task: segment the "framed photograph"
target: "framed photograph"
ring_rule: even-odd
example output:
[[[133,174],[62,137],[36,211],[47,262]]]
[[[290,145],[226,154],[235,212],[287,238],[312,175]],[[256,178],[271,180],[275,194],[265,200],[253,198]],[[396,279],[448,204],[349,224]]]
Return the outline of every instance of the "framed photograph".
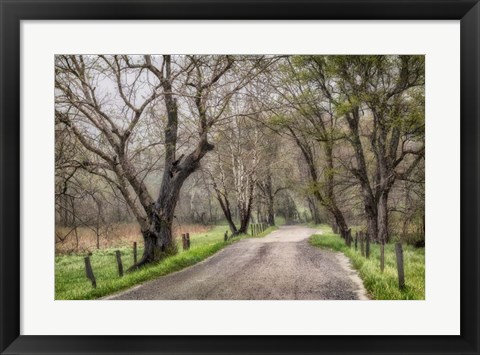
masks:
[[[478,208],[480,6],[476,0],[392,1],[160,1],[0,1],[2,31],[1,58],[0,283],[0,354],[128,354],[241,353],[395,354],[406,353],[479,354],[479,279]]]

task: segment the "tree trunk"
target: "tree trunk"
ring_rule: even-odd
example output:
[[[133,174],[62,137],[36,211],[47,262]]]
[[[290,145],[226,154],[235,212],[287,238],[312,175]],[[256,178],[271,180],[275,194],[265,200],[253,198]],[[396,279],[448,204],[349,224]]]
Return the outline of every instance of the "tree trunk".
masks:
[[[361,185],[362,196],[364,202],[365,216],[367,220],[367,226],[369,238],[373,240],[377,240],[377,206],[375,200],[374,193],[370,185],[370,183],[367,166],[365,159],[365,155],[360,137],[359,126],[359,108],[355,107],[351,112],[346,114],[347,123],[350,129],[351,137],[350,142],[354,151],[358,167],[350,170]]]
[[[348,227],[345,220],[342,212],[337,208],[333,208],[331,209],[334,216],[335,222],[338,227],[340,235],[345,236],[348,231]]]
[[[153,206],[149,208],[150,214],[148,220],[149,228],[141,230],[144,238],[145,246],[144,252],[142,258],[137,265],[135,265],[131,268],[137,268],[147,263],[158,260],[164,255],[168,254],[172,254],[176,252],[172,231],[175,208],[179,197],[180,191],[185,181],[199,166],[201,158],[209,151],[215,147],[208,143],[205,137],[199,144],[195,150],[182,160],[183,156],[166,166],[171,168],[165,170],[158,199]]]
[[[320,224],[321,222],[321,220],[319,214],[318,209],[313,199],[309,196],[308,198],[307,196],[308,205],[312,219],[314,224]]]
[[[248,227],[250,222],[252,205],[253,201],[253,194],[254,188],[255,186],[253,182],[248,186],[249,191],[248,198],[245,205],[239,205],[240,217],[240,227],[238,230],[237,234],[244,234],[248,233]]]
[[[232,213],[230,207],[229,201],[227,197],[223,197],[220,191],[216,185],[214,183],[214,189],[216,193],[216,197],[218,201],[226,219],[229,226],[230,230],[232,233],[232,235],[237,234],[237,229],[235,223],[234,224]]]
[[[275,226],[275,217],[274,204],[274,200],[272,195],[272,198],[268,200],[267,213],[267,222],[269,226]]]
[[[373,200],[368,192],[364,192],[363,196],[364,202],[364,206],[365,216],[367,223],[367,229],[370,240],[374,241],[378,241],[378,219],[377,206]]]
[[[232,233],[233,234],[237,234],[237,229],[232,216],[231,212],[229,208],[224,208],[222,205],[222,210],[229,226],[230,230]]]
[[[265,183],[264,182],[264,187],[263,191],[267,201],[267,216],[266,221],[270,227],[275,225],[275,221],[274,202],[276,192],[273,191],[272,175],[270,170],[269,169],[268,174]],[[278,189],[277,192],[279,191]]]
[[[333,215],[336,223],[342,236],[347,235],[348,231],[348,227],[343,214],[337,204],[334,191],[334,172],[335,170],[333,160],[333,141],[330,140],[324,143],[325,155],[326,155],[327,169],[325,173],[326,187],[327,207]]]
[[[237,234],[244,234],[248,233],[248,228],[250,220],[250,214],[243,216],[240,222],[240,227],[237,232]]]
[[[175,194],[169,194],[171,200],[167,202],[167,198],[160,198],[153,209],[149,221],[150,228],[142,231],[145,246],[142,258],[135,267],[139,267],[147,263],[159,260],[163,255],[175,253],[175,248],[172,230],[175,206],[178,198]]]
[[[144,242],[144,250],[142,258],[139,263],[136,264],[136,267],[139,267],[147,263],[155,261],[156,259],[160,257],[161,247],[158,246],[158,240],[156,235],[147,230],[148,231],[142,231]]]
[[[378,204],[378,233],[377,237],[379,242],[384,243],[388,243],[389,239],[388,230],[388,192],[383,191],[381,195]]]

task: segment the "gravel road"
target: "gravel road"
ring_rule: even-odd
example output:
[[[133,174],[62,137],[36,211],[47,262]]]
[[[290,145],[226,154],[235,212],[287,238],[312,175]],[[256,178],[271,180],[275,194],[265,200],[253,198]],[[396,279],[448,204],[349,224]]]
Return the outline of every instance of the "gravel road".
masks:
[[[348,259],[342,254],[313,247],[308,242],[308,237],[320,231],[302,226],[284,226],[263,238],[244,239],[226,248],[209,258],[187,269],[150,281],[118,294],[105,298],[122,300],[159,299],[176,300],[180,299],[193,300],[342,300],[368,299],[362,283],[356,272],[350,268]]]

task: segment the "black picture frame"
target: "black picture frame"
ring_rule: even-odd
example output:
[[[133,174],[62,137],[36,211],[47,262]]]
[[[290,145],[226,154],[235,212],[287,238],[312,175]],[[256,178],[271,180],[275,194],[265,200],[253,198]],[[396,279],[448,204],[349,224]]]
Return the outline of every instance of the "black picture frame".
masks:
[[[2,354],[186,354],[192,353],[217,354],[265,354],[269,353],[324,354],[479,354],[479,295],[479,245],[478,241],[479,165],[480,33],[480,6],[477,0],[299,0],[257,0],[159,0],[127,1],[49,0],[0,0],[1,22],[1,34],[0,51],[1,55],[0,184],[1,207],[0,222],[0,287],[1,291],[0,312],[0,350]],[[209,336],[20,336],[20,89],[20,21],[25,20],[81,20],[211,19],[235,20],[242,19],[289,19],[306,20],[315,19],[396,20],[400,19],[443,20],[461,20],[461,336]]]

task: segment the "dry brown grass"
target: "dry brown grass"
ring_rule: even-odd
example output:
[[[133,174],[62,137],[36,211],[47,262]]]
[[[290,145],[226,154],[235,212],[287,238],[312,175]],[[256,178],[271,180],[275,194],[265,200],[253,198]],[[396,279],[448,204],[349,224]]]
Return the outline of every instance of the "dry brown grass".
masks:
[[[82,253],[92,251],[97,249],[97,239],[96,232],[92,229],[85,227],[78,227],[76,231],[68,227],[56,226],[55,231],[55,251],[56,255],[76,253]],[[131,246],[135,241],[140,246],[143,241],[138,224],[134,223],[118,223],[100,229],[99,245],[100,249],[121,247],[126,246]],[[176,224],[174,227],[174,234],[175,238],[179,238],[182,233],[187,233],[194,234],[207,232],[212,227],[195,224],[184,224],[180,225]]]

